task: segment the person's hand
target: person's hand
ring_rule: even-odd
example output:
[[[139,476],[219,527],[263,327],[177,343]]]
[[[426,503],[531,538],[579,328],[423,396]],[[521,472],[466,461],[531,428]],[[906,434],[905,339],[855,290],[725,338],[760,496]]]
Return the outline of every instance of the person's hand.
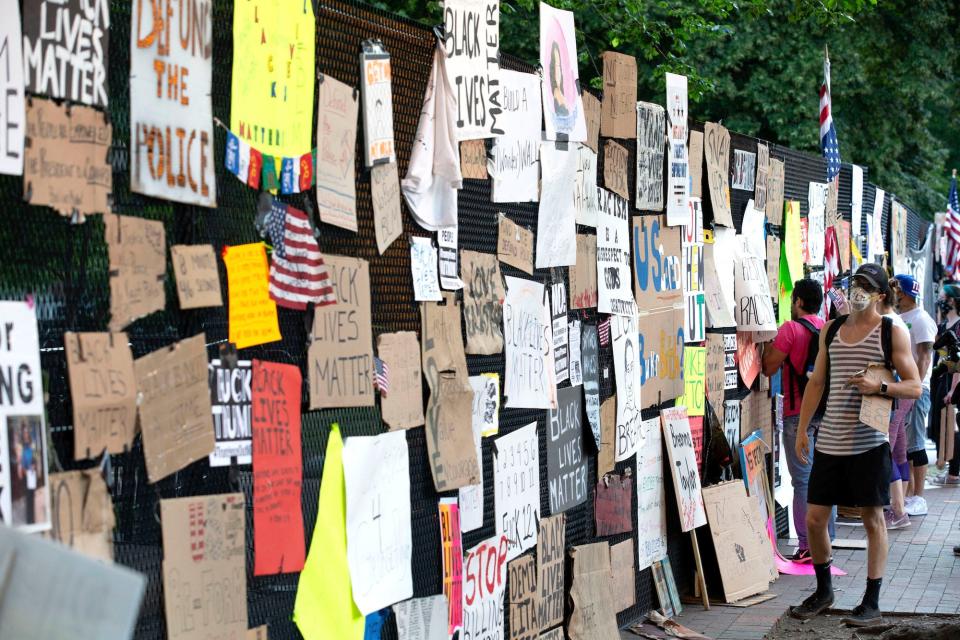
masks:
[[[872,395],[880,392],[881,384],[880,380],[865,374],[859,374],[851,377],[846,384],[848,386],[856,387],[862,395]]]
[[[795,442],[795,449],[797,456],[804,465],[809,464],[808,452],[809,446],[809,437],[805,430],[798,430]]]

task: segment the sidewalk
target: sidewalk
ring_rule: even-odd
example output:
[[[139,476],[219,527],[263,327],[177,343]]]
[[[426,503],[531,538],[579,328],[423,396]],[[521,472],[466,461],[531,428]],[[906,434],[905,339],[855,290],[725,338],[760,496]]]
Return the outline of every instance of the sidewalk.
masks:
[[[928,516],[912,518],[912,527],[889,532],[889,555],[880,601],[881,611],[893,613],[960,613],[960,557],[953,556],[952,547],[960,542],[960,487],[934,488],[928,484],[924,494],[930,508]],[[679,622],[716,640],[760,640],[789,607],[800,603],[815,587],[815,577],[781,575],[770,587],[776,598],[747,608],[713,606],[709,612],[697,605],[685,604]],[[834,609],[851,609],[859,604],[866,582],[866,550],[837,549],[834,553],[834,564],[847,572],[847,576],[833,578],[837,596]],[[837,539],[866,539],[863,526],[837,526]],[[786,555],[793,551],[781,540],[781,551]],[[624,639],[638,637],[625,630],[620,636]]]

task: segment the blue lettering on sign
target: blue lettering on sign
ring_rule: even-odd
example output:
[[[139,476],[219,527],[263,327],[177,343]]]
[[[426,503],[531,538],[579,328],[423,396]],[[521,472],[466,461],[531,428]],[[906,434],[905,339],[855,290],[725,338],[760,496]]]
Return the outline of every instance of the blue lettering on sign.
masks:
[[[680,284],[680,261],[679,256],[665,255],[660,241],[661,231],[660,217],[641,218],[641,225],[634,227],[635,266],[638,288],[641,293],[649,290],[651,284],[655,292],[674,291],[679,290]]]

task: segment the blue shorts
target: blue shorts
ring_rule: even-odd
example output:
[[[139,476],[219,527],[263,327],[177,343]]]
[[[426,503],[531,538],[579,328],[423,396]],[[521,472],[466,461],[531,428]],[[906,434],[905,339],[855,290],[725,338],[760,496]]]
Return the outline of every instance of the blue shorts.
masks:
[[[919,451],[925,450],[928,417],[931,407],[930,388],[923,387],[920,397],[915,402],[907,417],[907,449],[908,453],[913,453]]]

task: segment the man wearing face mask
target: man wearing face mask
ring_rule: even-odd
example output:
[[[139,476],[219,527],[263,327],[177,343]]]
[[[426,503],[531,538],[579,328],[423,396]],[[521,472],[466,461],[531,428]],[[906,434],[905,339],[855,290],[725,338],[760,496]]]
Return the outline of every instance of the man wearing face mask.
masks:
[[[795,618],[809,619],[829,608],[834,600],[830,569],[832,553],[827,524],[834,505],[859,507],[868,540],[868,563],[867,586],[861,603],[843,622],[857,626],[873,624],[880,619],[879,594],[887,557],[887,536],[882,507],[889,504],[891,457],[887,434],[860,422],[859,416],[863,395],[880,395],[895,398],[918,398],[921,392],[920,378],[910,349],[909,334],[878,314],[876,302],[891,293],[886,274],[879,265],[869,263],[861,266],[853,277],[847,300],[852,313],[827,323],[820,335],[820,347],[815,366],[804,393],[796,442],[796,454],[802,461],[813,460],[808,489],[807,531],[817,582],[816,592],[790,611]],[[807,429],[825,393],[826,406],[813,451],[809,451]],[[867,371],[869,366],[878,363],[895,370],[900,381],[884,382]]]
[[[920,295],[920,285],[912,275],[899,274],[894,276],[899,285],[895,291],[900,316],[909,328],[913,355],[922,381],[922,392],[920,397],[914,404],[907,417],[907,449],[911,470],[911,478],[908,485],[906,501],[906,513],[913,517],[927,514],[927,505],[923,496],[928,460],[926,449],[926,433],[928,417],[931,408],[930,389],[932,365],[932,346],[937,334],[936,323],[925,310],[918,306],[917,302]]]

